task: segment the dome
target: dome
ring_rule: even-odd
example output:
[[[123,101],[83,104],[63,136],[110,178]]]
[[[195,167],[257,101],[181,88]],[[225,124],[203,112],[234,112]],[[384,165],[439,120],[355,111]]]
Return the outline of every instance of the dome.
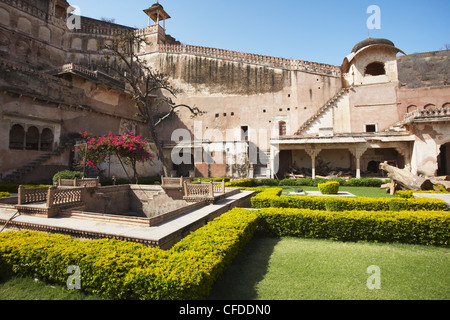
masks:
[[[382,44],[391,46],[395,48],[395,46],[393,42],[387,39],[376,38],[372,38],[370,37],[362,41],[355,45],[356,46],[352,49],[352,53],[355,53],[362,49],[371,45]]]

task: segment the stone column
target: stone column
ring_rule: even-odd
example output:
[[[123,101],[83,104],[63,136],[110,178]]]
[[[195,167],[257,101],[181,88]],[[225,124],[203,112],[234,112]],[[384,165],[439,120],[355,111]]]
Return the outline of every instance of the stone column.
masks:
[[[353,148],[350,148],[349,150],[356,159],[356,178],[361,178],[361,156],[366,152],[369,147],[366,145],[360,145]]]
[[[270,178],[274,178],[276,173],[278,172],[279,166],[279,157],[280,149],[278,144],[271,144],[270,149],[270,164],[268,168],[270,169],[269,176]]]
[[[311,157],[312,165],[312,179],[315,179],[316,177],[315,166],[316,162],[316,158],[321,151],[321,149],[309,148],[304,150],[307,152],[306,153]]]
[[[395,148],[400,155],[403,156],[404,159],[405,169],[411,171],[411,165],[412,157],[411,150],[409,146],[410,145],[403,145],[401,146],[395,147]]]

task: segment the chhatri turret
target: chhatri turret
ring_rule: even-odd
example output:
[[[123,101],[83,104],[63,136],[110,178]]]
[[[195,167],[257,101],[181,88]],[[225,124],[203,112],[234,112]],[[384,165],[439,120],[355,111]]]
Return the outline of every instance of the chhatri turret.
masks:
[[[137,30],[137,33],[145,37],[148,44],[140,49],[142,53],[148,53],[156,51],[158,49],[158,45],[164,44],[166,39],[165,28],[165,21],[171,18],[169,14],[165,11],[162,5],[158,1],[149,8],[142,11],[148,16],[148,27],[143,29]],[[163,26],[159,25],[162,20]]]
[[[163,21],[163,28],[165,31],[165,22],[166,20],[171,18],[169,14],[166,12],[161,4],[159,4],[159,0],[149,8],[143,11],[149,16],[149,26],[153,25],[152,24],[151,21],[152,21],[157,25],[159,25],[160,21]]]

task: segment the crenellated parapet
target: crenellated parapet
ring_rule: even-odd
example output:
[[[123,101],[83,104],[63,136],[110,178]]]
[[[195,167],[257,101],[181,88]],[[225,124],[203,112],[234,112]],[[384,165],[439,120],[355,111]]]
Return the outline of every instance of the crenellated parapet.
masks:
[[[288,59],[262,55],[213,48],[189,45],[182,45],[160,44],[157,51],[162,53],[179,54],[185,54],[201,56],[219,59],[228,60],[252,64],[260,65],[289,70],[295,70],[320,74],[331,75],[331,76],[340,77],[341,72],[339,67],[331,65],[294,59]]]

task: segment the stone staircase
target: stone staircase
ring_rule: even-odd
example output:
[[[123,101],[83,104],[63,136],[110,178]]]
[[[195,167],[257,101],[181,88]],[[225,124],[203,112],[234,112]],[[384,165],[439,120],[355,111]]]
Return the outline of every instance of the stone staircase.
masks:
[[[353,87],[349,87],[347,88],[343,88],[332,98],[322,107],[318,110],[318,112],[308,119],[300,128],[295,134],[296,135],[302,135],[310,126],[313,122],[317,119],[325,112],[336,105],[340,98],[345,94],[349,92],[352,88]]]
[[[59,156],[63,153],[69,148],[73,147],[73,143],[68,142],[60,146],[52,152],[46,153],[41,155],[22,167],[18,168],[11,173],[2,178],[1,181],[4,183],[13,183],[21,180],[24,175],[33,171],[37,167],[49,159],[55,156]]]

